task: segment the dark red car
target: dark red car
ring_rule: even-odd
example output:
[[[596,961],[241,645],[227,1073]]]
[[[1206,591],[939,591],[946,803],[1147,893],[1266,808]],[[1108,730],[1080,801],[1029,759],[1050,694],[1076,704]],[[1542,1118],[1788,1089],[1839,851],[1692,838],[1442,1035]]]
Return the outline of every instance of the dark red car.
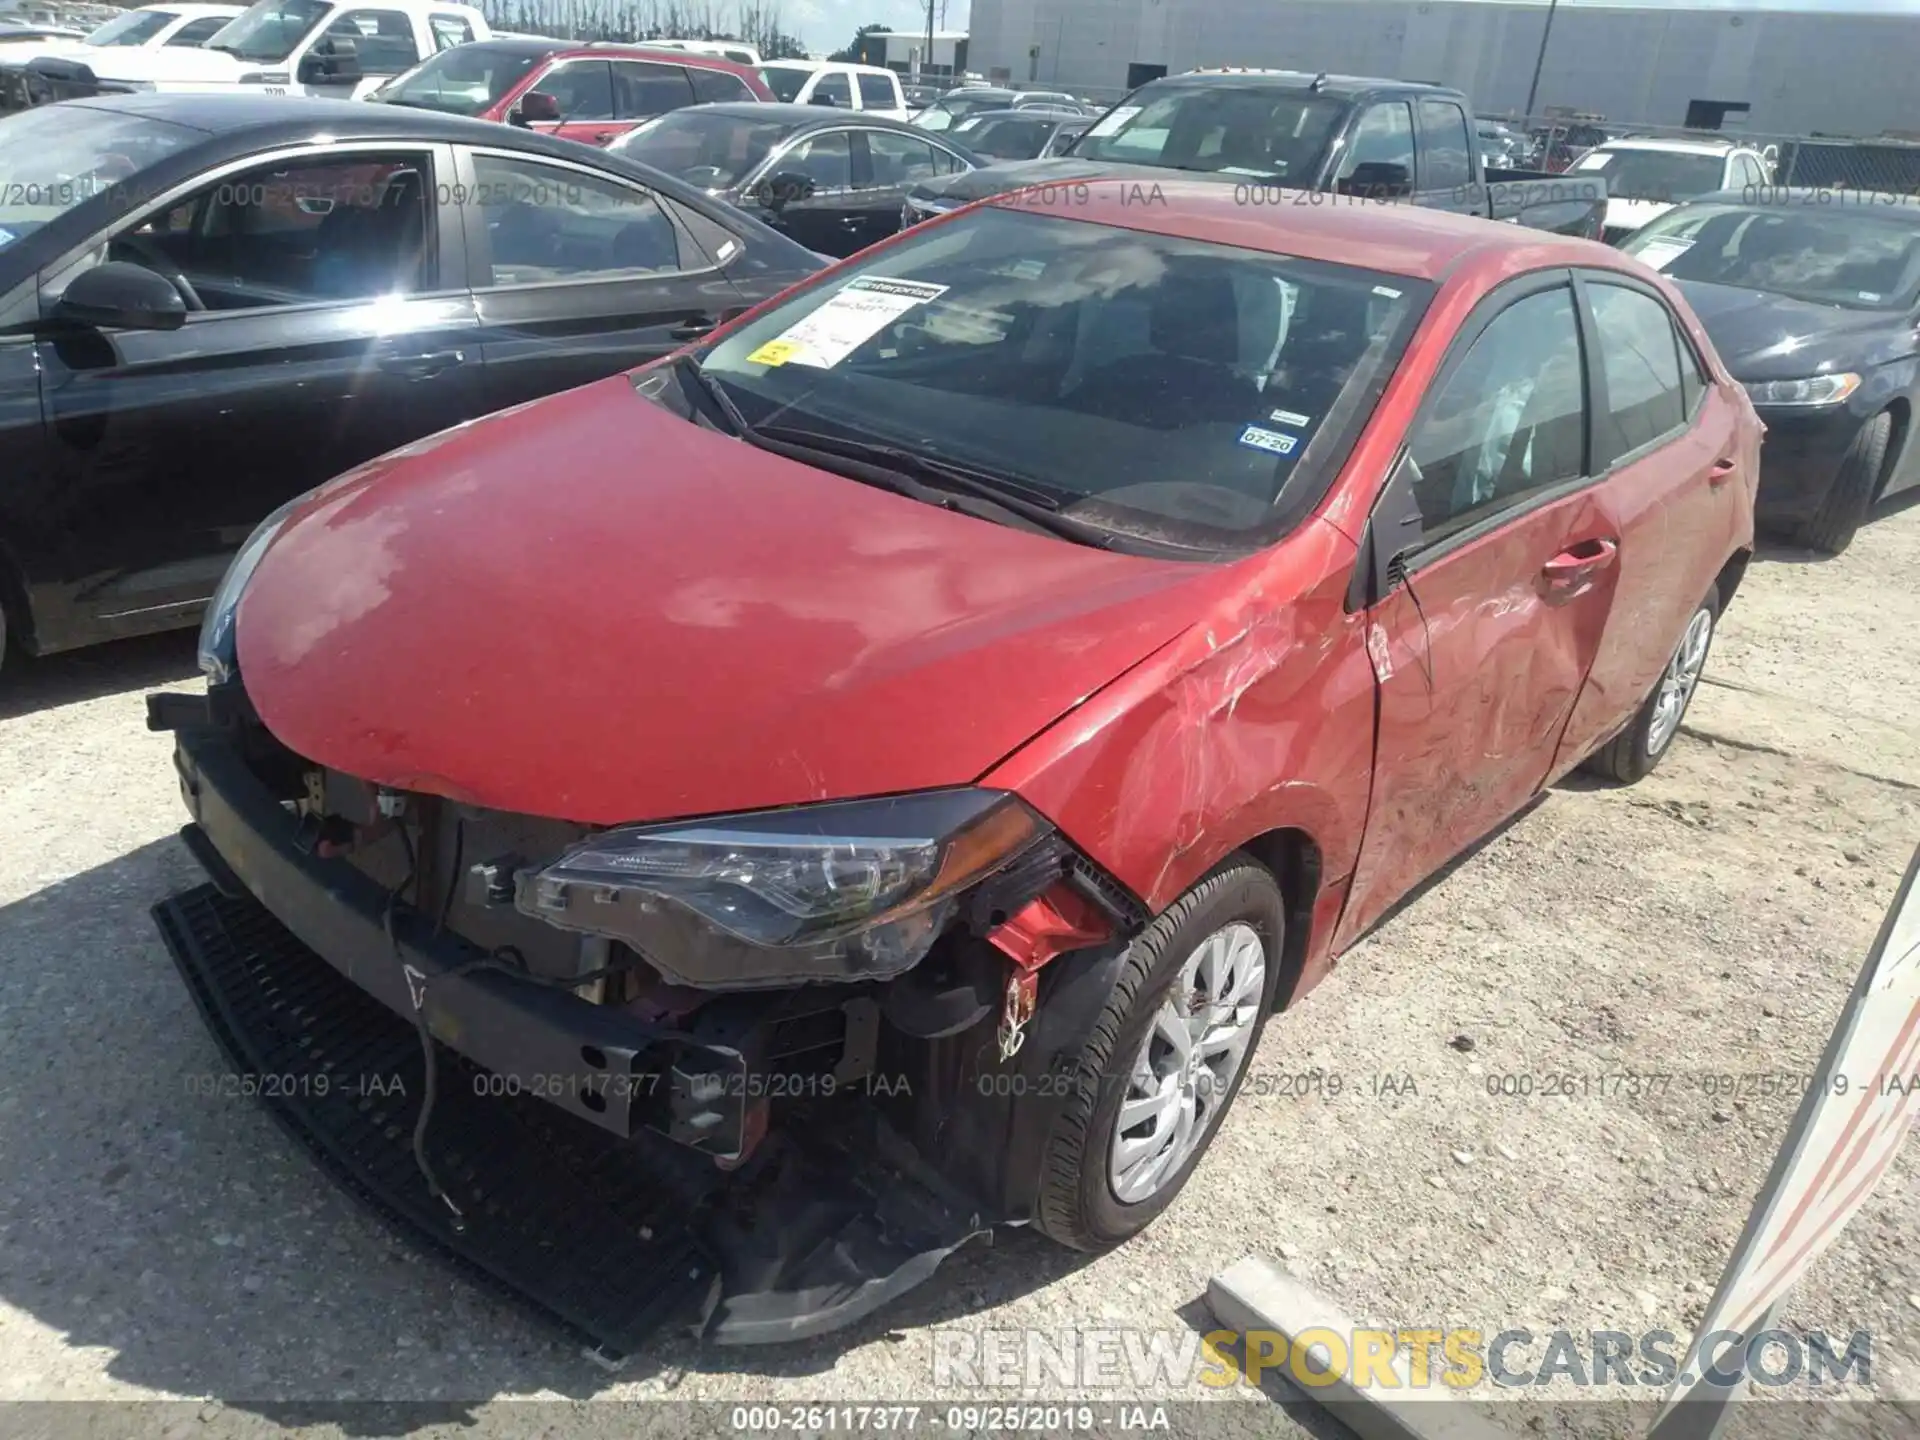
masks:
[[[564,1315],[643,1274],[654,1298],[720,1282],[706,1324],[722,1340],[785,1339],[843,1322],[909,1285],[970,1233],[1015,1220],[1090,1251],[1126,1240],[1166,1206],[1202,1158],[1272,1012],[1295,1003],[1392,904],[1577,766],[1630,783],[1669,749],[1751,551],[1760,423],[1674,287],[1611,248],[1405,206],[1240,205],[1226,186],[1159,180],[1017,191],[907,232],[791,290],[673,360],[486,419],[350,473],[267,522],[235,563],[202,635],[208,698],[155,697],[152,723],[175,730],[191,843],[219,884],[160,907],[170,947],[245,1069],[312,1071],[297,1034],[352,1077],[377,1041],[411,1055],[403,1015],[434,1036],[444,1115],[397,1103],[331,1118],[294,1093],[301,1133],[342,1138],[358,1181],[473,1256]],[[608,1175],[654,1196],[690,1153],[709,1187],[645,1227],[707,1260],[688,1273],[616,1236],[557,1279],[559,1244],[516,1271],[509,1220],[550,1236],[588,1213],[641,1214]],[[570,1124],[594,1140],[499,1159],[513,1125]]]
[[[539,38],[498,38],[445,49],[381,88],[370,99],[521,125],[587,143],[604,145],[646,119],[696,103],[774,99],[758,71],[718,56],[613,43],[587,43]]]

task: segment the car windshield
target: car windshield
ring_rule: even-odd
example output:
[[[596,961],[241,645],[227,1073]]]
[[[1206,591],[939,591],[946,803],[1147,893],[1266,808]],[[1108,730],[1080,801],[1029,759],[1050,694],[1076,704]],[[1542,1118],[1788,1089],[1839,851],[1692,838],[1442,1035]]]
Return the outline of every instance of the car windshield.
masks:
[[[1574,166],[1575,171],[1599,173],[1605,179],[1609,198],[1674,203],[1722,189],[1725,160],[1723,155],[1626,148],[1592,152],[1582,157]]]
[[[791,437],[793,431],[896,448],[926,462],[963,466],[1054,504],[1062,516],[1136,545],[1239,554],[1277,537],[1308,512],[1337,472],[1432,292],[1425,281],[991,205],[906,237],[875,255],[844,264],[705,353],[701,373],[721,386],[749,423]]]
[[[137,10],[125,13],[89,32],[85,38],[85,43],[97,47],[115,47],[138,46],[155,37],[177,17],[169,12],[150,10]]]
[[[1672,278],[1762,291],[1802,300],[1854,309],[1903,310],[1920,302],[1920,207],[1894,196],[1855,191],[1850,204],[1846,192],[1809,192],[1809,202],[1759,206],[1706,202],[1682,205],[1624,241],[1621,248]]]
[[[925,108],[915,119],[922,128],[940,130],[951,128],[973,115],[1011,108],[1011,98],[1004,91],[944,96]]]
[[[0,251],[66,211],[120,182],[128,181],[169,154],[207,139],[206,133],[146,115],[129,115],[68,105],[38,107],[0,117]]]
[[[334,9],[330,0],[261,0],[215,34],[205,48],[227,52],[240,59],[265,63],[284,61],[306,35],[318,26]]]
[[[1306,181],[1317,175],[1334,131],[1351,103],[1342,99],[1271,87],[1211,84],[1138,94],[1105,114],[1083,136],[1074,149],[1077,158],[1144,164],[1185,170],[1226,173],[1260,179]]]
[[[1020,118],[989,115],[967,120],[953,130],[954,138],[976,153],[999,159],[1031,159],[1039,156],[1053,132],[1054,122],[1046,119]]]
[[[778,102],[793,103],[814,72],[811,67],[775,64],[761,66],[760,74]]]
[[[441,52],[382,89],[375,98],[383,102],[470,116],[480,114],[498,103],[550,50],[514,45],[497,45],[482,43],[461,45]]]
[[[693,108],[671,112],[615,141],[609,149],[707,190],[724,191],[739,183],[763,162],[775,144],[794,128],[791,124]]]

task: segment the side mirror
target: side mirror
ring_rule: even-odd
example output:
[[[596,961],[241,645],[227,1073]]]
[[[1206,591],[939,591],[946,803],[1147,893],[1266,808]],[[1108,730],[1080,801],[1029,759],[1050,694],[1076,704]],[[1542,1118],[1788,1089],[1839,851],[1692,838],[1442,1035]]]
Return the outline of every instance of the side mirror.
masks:
[[[525,93],[514,107],[511,118],[513,123],[524,127],[536,122],[557,122],[562,118],[558,99],[550,93],[535,90]]]
[[[1412,172],[1409,166],[1395,162],[1367,161],[1356,165],[1351,175],[1339,183],[1338,189],[1340,194],[1376,199],[1399,198],[1413,194]]]
[[[316,44],[300,62],[296,76],[302,84],[332,84],[355,83],[364,78],[354,42],[344,37],[333,37]]]
[[[796,171],[781,171],[769,177],[756,187],[755,196],[761,205],[777,214],[788,205],[810,198],[816,191],[815,182],[809,177]]]
[[[165,331],[178,330],[184,324],[188,311],[180,291],[167,279],[151,269],[124,261],[109,261],[81,272],[67,287],[54,307],[55,318],[91,328]]]
[[[810,99],[810,104],[832,108],[837,106],[838,102],[832,95],[822,92],[816,92]]]

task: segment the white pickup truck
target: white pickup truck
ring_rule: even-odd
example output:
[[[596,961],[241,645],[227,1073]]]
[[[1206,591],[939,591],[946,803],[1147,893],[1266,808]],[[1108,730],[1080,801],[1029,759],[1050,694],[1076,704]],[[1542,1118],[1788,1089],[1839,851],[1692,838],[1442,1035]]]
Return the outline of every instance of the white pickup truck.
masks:
[[[199,49],[105,52],[88,62],[98,89],[107,92],[148,91],[251,91],[355,99],[440,50],[492,36],[484,16],[473,6],[439,0],[259,0]]]

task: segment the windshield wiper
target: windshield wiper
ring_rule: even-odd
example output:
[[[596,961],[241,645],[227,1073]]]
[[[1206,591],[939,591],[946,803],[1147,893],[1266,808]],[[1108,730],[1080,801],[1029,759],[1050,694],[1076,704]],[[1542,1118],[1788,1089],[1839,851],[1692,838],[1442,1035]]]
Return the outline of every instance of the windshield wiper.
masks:
[[[715,380],[705,374],[697,358],[691,355],[682,355],[673,362],[677,375],[714,409],[737,437],[750,438],[755,431],[725,389]]]
[[[1103,549],[1112,547],[1113,535],[1103,527],[1059,513],[1062,497],[1020,480],[882,443],[843,438],[790,427],[764,427],[747,431],[747,437],[756,443],[767,442],[840,457],[904,478],[921,491],[960,493],[1024,520],[1036,528],[1076,542]]]

